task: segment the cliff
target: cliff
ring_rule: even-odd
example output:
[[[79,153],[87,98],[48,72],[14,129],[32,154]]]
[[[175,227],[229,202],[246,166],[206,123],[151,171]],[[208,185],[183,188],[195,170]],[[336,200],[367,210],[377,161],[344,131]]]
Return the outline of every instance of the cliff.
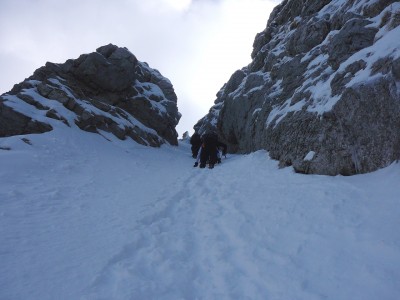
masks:
[[[387,166],[400,157],[400,3],[396,1],[372,0],[345,1],[335,0],[285,0],[273,10],[265,30],[257,34],[253,45],[252,62],[247,66],[235,72],[218,93],[215,104],[207,115],[193,127],[201,133],[211,128],[216,129],[221,139],[226,142],[232,152],[247,153],[265,148],[272,158],[280,161],[280,166],[293,166],[297,172],[333,175],[339,174],[348,175],[369,172]]]

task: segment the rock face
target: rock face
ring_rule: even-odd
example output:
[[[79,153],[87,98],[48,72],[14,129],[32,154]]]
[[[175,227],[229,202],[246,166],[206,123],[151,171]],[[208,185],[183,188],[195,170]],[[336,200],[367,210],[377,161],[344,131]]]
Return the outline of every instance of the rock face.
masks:
[[[339,174],[348,175],[373,171],[386,166],[400,158],[400,5],[398,1],[380,0],[336,1],[322,0],[285,0],[273,10],[265,30],[257,35],[254,41],[251,64],[235,72],[218,93],[215,104],[207,115],[194,126],[200,133],[214,127],[233,152],[246,153],[262,149],[268,150],[271,157],[280,161],[281,166],[293,166],[297,172],[333,175]]]
[[[181,116],[177,108],[177,98],[171,82],[156,70],[151,68],[145,63],[139,62],[133,54],[126,49],[111,44],[99,48],[93,53],[81,55],[78,59],[67,61],[63,64],[49,63],[35,71],[33,75],[20,84],[15,85],[13,89],[0,97],[0,137],[49,131],[62,122],[65,126],[78,127],[83,130],[102,134],[111,133],[121,139],[131,138],[141,144],[152,146],[159,146],[166,142],[176,146],[178,134],[175,129]]]

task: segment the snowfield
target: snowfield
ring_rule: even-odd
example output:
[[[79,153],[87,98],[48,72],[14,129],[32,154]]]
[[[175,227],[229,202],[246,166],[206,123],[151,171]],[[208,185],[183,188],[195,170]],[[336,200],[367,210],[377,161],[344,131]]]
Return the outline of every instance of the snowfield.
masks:
[[[22,136],[0,138],[0,299],[253,299],[292,300],[341,299],[400,299],[400,164],[395,164],[374,173],[349,177],[334,177],[295,174],[291,168],[278,169],[277,162],[269,159],[266,152],[261,151],[247,155],[231,155],[213,170],[194,168],[189,145],[184,141],[177,147],[167,146],[157,149],[144,147],[129,141],[108,140],[98,135],[61,127],[45,134],[25,136],[31,144],[21,141]]]

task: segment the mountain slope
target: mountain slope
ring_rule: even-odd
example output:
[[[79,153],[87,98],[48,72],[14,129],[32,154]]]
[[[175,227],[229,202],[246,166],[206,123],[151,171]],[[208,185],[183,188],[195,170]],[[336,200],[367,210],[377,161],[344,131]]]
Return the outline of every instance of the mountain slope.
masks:
[[[371,174],[348,177],[306,176],[294,173],[290,168],[281,169],[262,151],[247,155],[231,155],[213,170],[193,168],[189,145],[183,142],[177,147],[164,146],[158,149],[141,146],[130,140],[121,141],[109,134],[110,142],[97,135],[60,126],[53,131],[37,135],[17,136],[0,139],[0,269],[0,299],[288,299],[397,299],[400,292],[400,242],[399,235],[400,191],[397,186],[400,179],[400,165],[396,164]]]

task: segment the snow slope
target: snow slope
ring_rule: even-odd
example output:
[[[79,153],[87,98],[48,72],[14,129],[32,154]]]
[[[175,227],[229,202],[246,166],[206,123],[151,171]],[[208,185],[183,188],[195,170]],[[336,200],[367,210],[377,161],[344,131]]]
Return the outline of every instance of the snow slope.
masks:
[[[230,156],[213,170],[193,168],[189,145],[182,141],[179,147],[146,148],[131,141],[107,140],[98,135],[60,128],[44,134],[26,136],[32,145],[25,143],[18,136],[0,139],[0,299],[289,299],[398,299],[400,292],[400,164],[395,164],[374,173],[349,177],[332,177],[295,174],[291,168],[281,169],[262,151],[247,155]]]

